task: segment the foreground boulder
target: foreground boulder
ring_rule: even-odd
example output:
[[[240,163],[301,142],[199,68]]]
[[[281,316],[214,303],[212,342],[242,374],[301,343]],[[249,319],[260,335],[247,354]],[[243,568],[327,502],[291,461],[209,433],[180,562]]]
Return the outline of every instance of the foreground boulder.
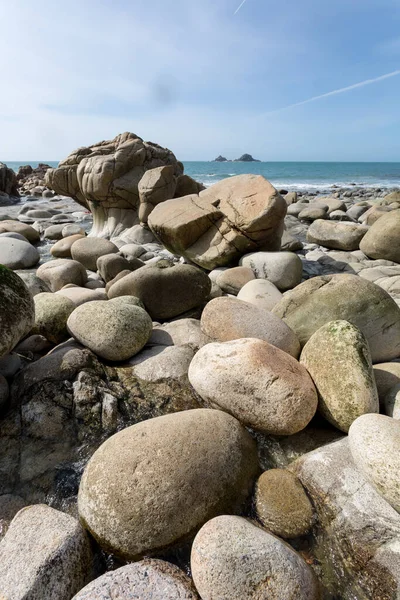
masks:
[[[0,357],[8,354],[21,339],[27,335],[33,326],[35,317],[33,299],[28,289],[20,277],[4,266],[0,265],[0,328],[1,332],[0,341]]]
[[[152,318],[156,320],[160,319],[164,320],[172,318],[199,306],[205,302],[211,290],[211,282],[208,276],[201,270],[191,265],[178,265],[174,266],[161,260],[155,265],[143,267],[124,277],[111,286],[108,293],[110,298],[129,295],[139,298]]]
[[[283,228],[283,223],[287,208],[286,202],[273,186],[261,176],[251,175],[239,175],[221,181],[196,195],[191,195],[161,203],[153,211],[149,217],[148,223],[152,231],[165,247],[175,254],[183,256],[198,265],[209,270],[234,263],[245,253],[263,249],[274,251],[279,250]]]
[[[304,347],[301,356],[300,361],[308,370],[316,386],[319,397],[319,410],[327,420],[342,431],[347,432],[353,421],[363,414],[379,412],[379,402],[368,343],[360,330],[349,322],[340,320],[330,322],[323,326],[314,333]]]
[[[375,259],[384,259],[400,263],[400,210],[394,210],[380,217],[371,227],[366,235],[363,239],[360,245],[360,249],[369,257]]]
[[[155,559],[148,559],[124,566],[114,571],[108,572],[88,585],[71,600],[129,600],[137,599],[142,600],[198,600],[198,595],[191,580],[181,569],[170,563]]]
[[[108,301],[96,300],[78,306],[69,317],[67,323],[68,330],[73,337],[96,354],[101,357],[111,361],[120,361],[128,359],[138,353],[149,340],[152,329],[152,320],[145,310],[137,306],[126,304],[118,304]]]
[[[227,411],[246,425],[269,434],[282,435],[290,435],[304,429],[314,415],[317,407],[317,393],[311,378],[304,367],[288,354],[266,342],[258,339],[246,338],[223,343],[212,343],[202,347],[194,357],[189,369],[189,380],[199,395],[212,406]]]
[[[258,463],[255,443],[245,429],[231,416],[219,411],[198,409],[152,419],[125,429],[110,438],[94,453],[85,470],[80,485],[78,504],[81,520],[104,549],[126,560],[133,559],[162,549],[190,537],[209,518],[225,512],[235,512],[241,508],[249,493],[258,469]]]
[[[351,452],[355,462],[366,478],[383,498],[400,513],[400,421],[383,415],[375,415],[369,414],[358,418],[352,425],[349,432],[349,440]]]
[[[320,596],[319,584],[312,570],[300,556],[289,546],[273,535],[263,530],[242,517],[224,515],[213,519],[204,525],[195,538],[191,554],[191,570],[196,587],[203,600],[234,600],[274,598],[281,600],[290,600],[294,598],[301,600],[319,600]]]
[[[311,553],[318,558],[318,562],[323,567],[319,571],[328,597],[350,600],[385,600],[397,598],[400,585],[400,515],[377,493],[354,463],[349,449],[348,438],[327,445],[305,455],[290,466],[290,470],[297,474],[311,499],[316,511],[317,518],[309,540]],[[366,415],[357,420],[377,419],[379,415]],[[399,452],[390,449],[390,459]]]
[[[126,132],[117,136],[112,140],[100,142],[89,147],[80,148],[73,152],[55,169],[50,169],[46,172],[45,183],[58,194],[69,196],[93,212],[93,223],[92,236],[107,237],[117,237],[125,230],[138,223],[139,194],[138,185],[147,170],[166,165],[172,165],[175,177],[182,174],[183,168],[171,151],[150,142],[145,142],[135,134]]]
[[[273,313],[283,319],[296,334],[303,346],[315,331],[330,321],[341,320],[348,321],[360,329],[366,338],[370,348],[373,363],[389,361],[400,356],[400,309],[388,293],[380,287],[358,276],[349,274],[338,274],[316,277],[304,282],[288,293],[273,309]]]
[[[88,537],[77,520],[66,514],[44,505],[35,505],[23,509],[16,515],[0,545],[0,598],[15,600],[70,600],[72,596],[93,578],[93,558]]]
[[[220,297],[212,300],[206,305],[201,317],[201,327],[204,333],[210,338],[222,342],[243,338],[257,338],[267,342],[297,358],[300,352],[300,344],[294,332],[280,319],[270,312],[246,302],[234,298]]]

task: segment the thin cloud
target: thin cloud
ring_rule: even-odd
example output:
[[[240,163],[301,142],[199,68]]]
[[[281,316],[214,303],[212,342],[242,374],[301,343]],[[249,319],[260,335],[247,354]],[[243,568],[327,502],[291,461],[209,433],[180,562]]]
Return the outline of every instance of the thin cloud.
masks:
[[[243,0],[239,6],[234,13],[234,15],[236,15],[245,3],[248,0]]]
[[[396,71],[371,79],[366,80],[352,85],[325,93],[284,107],[267,112],[265,115],[273,114],[279,112],[310,103],[328,97],[344,93],[348,91],[369,85],[395,76],[400,75],[400,70],[396,70]]]

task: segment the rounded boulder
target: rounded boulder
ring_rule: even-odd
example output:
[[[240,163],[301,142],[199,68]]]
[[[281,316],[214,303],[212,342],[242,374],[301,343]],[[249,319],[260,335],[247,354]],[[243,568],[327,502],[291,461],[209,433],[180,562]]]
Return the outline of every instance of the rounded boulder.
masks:
[[[276,286],[267,280],[261,279],[255,279],[245,284],[239,292],[237,298],[243,301],[247,302],[265,310],[271,311],[274,306],[281,300],[283,296]]]
[[[100,256],[119,252],[118,247],[110,241],[102,238],[90,237],[82,237],[73,243],[71,247],[71,255],[73,259],[79,262],[87,269],[93,271],[97,271],[97,261]]]
[[[192,360],[189,370],[189,380],[199,395],[211,406],[226,411],[248,426],[268,434],[277,435],[291,435],[305,428],[315,414],[317,407],[317,393],[311,378],[305,368],[287,353],[262,340],[250,338],[245,338],[222,343],[211,343],[201,348]]]
[[[297,358],[300,352],[300,344],[294,332],[280,319],[270,312],[246,302],[234,298],[220,297],[212,300],[206,305],[201,317],[201,327],[203,332],[212,339],[222,342],[243,338],[257,338],[265,341]]]
[[[224,515],[211,520],[200,530],[194,541],[191,554],[191,567],[193,579],[202,599],[211,600],[277,599],[282,600],[319,600],[320,592],[317,580],[313,572],[301,556],[288,545],[273,535],[263,530],[243,517]]]
[[[124,277],[112,285],[108,292],[109,298],[114,298],[119,296],[132,295],[140,299],[144,304],[151,317],[155,320],[164,320],[172,318],[201,305],[207,298],[211,290],[211,282],[207,274],[198,268],[190,265],[180,265],[172,266],[162,261],[153,266],[143,267]]]
[[[8,354],[21,339],[26,336],[33,327],[35,318],[33,298],[25,284],[19,276],[9,269],[0,264],[0,328],[1,332],[0,341],[0,357]]]
[[[140,351],[150,338],[152,327],[151,317],[140,307],[127,304],[117,304],[102,300],[83,303],[77,307],[68,318],[67,325],[68,331],[76,340],[102,358],[112,361],[122,361],[132,357]]]
[[[400,308],[387,292],[377,285],[356,275],[348,274],[331,275],[314,277],[304,282],[288,293],[284,297],[274,308],[272,312],[285,321],[296,334],[302,346],[308,341],[312,334],[326,323],[337,320],[346,320],[359,328],[366,338],[370,348],[373,363],[389,361],[400,356]]]
[[[223,412],[205,409],[195,409],[146,420],[123,430],[106,440],[94,454],[87,465],[80,484],[78,503],[80,518],[103,549],[127,560],[135,559],[187,540],[210,518],[219,514],[235,512],[241,509],[250,491],[259,468],[255,442],[237,420]]]
[[[257,278],[266,279],[275,285],[279,290],[283,291],[288,290],[296,286],[301,282],[302,276],[302,262],[298,255],[291,252],[281,251],[283,252],[257,252],[248,254],[242,257],[239,264],[252,269]]]
[[[106,573],[83,588],[72,600],[191,600],[198,600],[199,597],[190,578],[178,567],[165,561],[156,559],[149,559],[126,565],[114,571]]]
[[[60,343],[68,338],[67,323],[68,318],[75,308],[75,304],[67,298],[51,293],[39,293],[34,297],[35,309],[35,324],[32,333],[41,335],[54,344]]]
[[[322,415],[332,424],[343,432],[347,432],[352,422],[362,414],[379,412],[379,402],[369,347],[365,337],[357,327],[346,321],[340,320],[327,323],[314,333],[304,347],[301,356],[300,361],[306,368],[310,374],[318,391],[319,401],[318,408]]]

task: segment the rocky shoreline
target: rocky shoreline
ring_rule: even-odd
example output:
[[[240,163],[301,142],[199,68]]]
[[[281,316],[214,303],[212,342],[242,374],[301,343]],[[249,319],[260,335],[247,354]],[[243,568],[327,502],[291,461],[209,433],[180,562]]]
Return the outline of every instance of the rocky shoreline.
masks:
[[[0,442],[0,597],[15,600],[90,600],[172,599],[235,600],[275,598],[390,600],[400,597],[400,495],[399,490],[400,404],[400,191],[357,187],[333,188],[329,194],[277,190],[261,176],[240,174],[206,188],[183,173],[183,166],[170,151],[126,132],[112,140],[76,150],[54,170],[43,164],[35,173],[25,166],[18,176],[0,164]]]

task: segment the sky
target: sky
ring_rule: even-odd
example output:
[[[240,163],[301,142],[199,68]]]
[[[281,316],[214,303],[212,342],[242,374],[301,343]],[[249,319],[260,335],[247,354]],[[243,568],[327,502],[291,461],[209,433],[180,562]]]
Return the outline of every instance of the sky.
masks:
[[[52,0],[0,0],[1,32],[0,161],[61,160],[77,147],[90,145],[128,130],[171,149],[180,160],[211,160],[220,154],[233,159],[246,152],[265,161],[400,161],[400,74],[358,87],[351,86],[400,70],[400,0],[246,0],[238,10],[242,0],[71,0],[62,3]],[[351,87],[342,93],[328,93]]]

